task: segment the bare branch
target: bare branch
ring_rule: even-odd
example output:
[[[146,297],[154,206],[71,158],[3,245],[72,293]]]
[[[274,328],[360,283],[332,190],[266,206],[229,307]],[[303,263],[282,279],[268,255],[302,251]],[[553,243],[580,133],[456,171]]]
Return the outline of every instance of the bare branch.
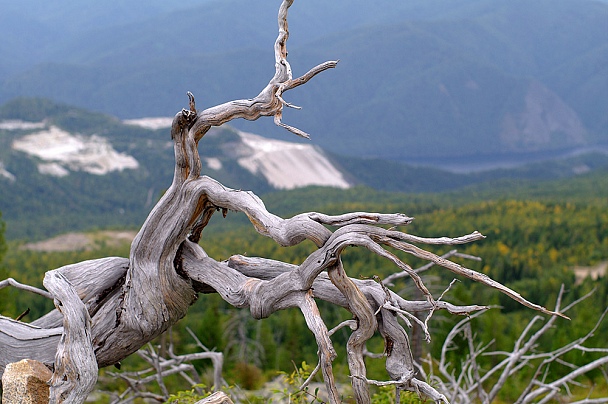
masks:
[[[23,284],[18,282],[12,278],[9,278],[4,280],[0,281],[0,289],[8,286],[12,286],[19,289],[40,295],[49,299],[53,299],[52,294],[47,291],[31,286]]]
[[[532,303],[525,299],[518,293],[511,289],[492,279],[486,275],[462,266],[451,261],[442,258],[428,251],[426,251],[409,243],[395,240],[390,238],[384,237],[381,242],[420,258],[430,261],[447,269],[454,273],[461,275],[478,282],[496,289],[523,305],[546,314],[555,315],[566,319],[570,319],[562,313],[551,311],[539,305]],[[480,237],[479,233],[475,232],[470,235],[456,239],[449,239],[446,241],[454,240],[461,241],[475,239]],[[395,239],[401,235],[394,235]],[[443,239],[434,239],[436,240],[444,240]]]
[[[194,95],[188,93],[188,107],[175,115],[171,129],[175,158],[174,176],[171,185],[151,212],[132,243],[128,258],[106,258],[69,265],[47,273],[44,283],[50,293],[23,285],[11,279],[0,282],[0,288],[10,285],[54,299],[57,309],[29,325],[0,316],[0,347],[11,346],[10,352],[0,351],[0,373],[7,362],[24,355],[33,355],[47,363],[55,363],[52,392],[56,403],[68,397],[74,402],[82,402],[95,381],[97,368],[114,364],[148,344],[148,351],[138,353],[150,366],[144,371],[120,375],[130,386],[118,399],[134,396],[165,400],[169,392],[162,379],[169,374],[180,374],[192,383],[199,376],[186,361],[204,358],[213,360],[215,389],[221,386],[222,354],[210,351],[195,338],[203,353],[188,355],[175,355],[171,344],[168,359],[148,343],[183,318],[200,293],[216,292],[235,308],[248,308],[254,319],[264,318],[279,310],[296,307],[300,310],[318,345],[319,362],[331,404],[340,401],[333,373],[332,362],[336,354],[327,327],[319,313],[315,297],[341,306],[353,313],[354,320],[347,323],[352,331],[347,344],[347,356],[355,400],[359,403],[370,403],[369,383],[388,385],[425,395],[437,401],[447,402],[446,396],[428,383],[414,378],[416,367],[407,334],[399,318],[403,318],[407,326],[413,321],[421,325],[430,340],[428,321],[436,310],[443,309],[453,314],[477,316],[487,306],[458,306],[442,300],[448,288],[438,299],[434,298],[419,273],[435,265],[498,290],[523,305],[552,316],[541,330],[531,335],[533,322],[515,345],[514,352],[485,374],[477,368],[476,359],[486,348],[475,347],[468,319],[457,324],[446,340],[438,368],[448,382],[440,382],[446,393],[460,399],[472,394],[469,384],[484,397],[483,382],[500,371],[499,384],[533,359],[548,360],[572,349],[582,349],[584,337],[544,357],[529,353],[537,340],[568,309],[551,311],[525,300],[520,294],[485,275],[451,261],[451,257],[475,258],[452,251],[442,257],[424,250],[417,245],[458,245],[484,239],[478,231],[459,237],[419,237],[395,229],[408,224],[414,219],[401,213],[392,214],[356,212],[333,216],[310,211],[285,220],[267,211],[262,201],[253,193],[233,190],[203,175],[198,143],[209,129],[238,118],[253,120],[263,116],[273,116],[276,124],[300,136],[309,137],[307,133],[282,122],[283,108],[293,106],[284,100],[284,93],[306,83],[318,74],[337,65],[335,60],[319,64],[300,77],[293,80],[286,45],[289,36],[287,13],[294,0],[283,0],[278,13],[278,35],[274,46],[276,74],[255,98],[236,100],[197,111]],[[232,257],[220,263],[209,257],[198,242],[213,213],[220,210],[225,214],[230,209],[245,213],[258,233],[270,238],[282,246],[292,246],[310,239],[317,248],[298,266],[260,258]],[[343,252],[351,246],[360,246],[394,264],[401,272],[381,281],[350,279],[341,259]],[[385,367],[390,381],[376,382],[367,379],[364,357],[369,354],[364,344],[377,332],[384,338]],[[460,375],[453,374],[445,362],[447,349],[462,330],[468,333],[470,355]],[[421,296],[410,301],[389,290],[385,285],[403,275],[411,278]],[[576,369],[566,379],[544,383],[530,394],[538,394],[558,387],[556,383],[569,383],[584,370]],[[427,261],[427,265],[415,270],[390,249],[395,249]],[[162,395],[144,391],[142,382],[158,382]],[[484,400],[490,400],[497,395],[494,387]],[[414,314],[428,311],[425,322]],[[593,364],[598,367],[605,362],[598,360]]]
[[[281,122],[283,106],[289,105],[282,98],[284,92],[304,84],[321,72],[335,67],[338,61],[330,61],[317,65],[304,75],[293,81],[291,67],[287,59],[287,51],[286,44],[289,34],[287,19],[288,11],[294,0],[284,0],[280,7],[278,15],[278,22],[279,32],[274,46],[275,60],[275,74],[266,87],[253,99],[231,101],[199,112],[196,122],[190,130],[191,136],[197,143],[212,126],[219,126],[237,118],[243,118],[249,120],[255,120],[263,116],[273,116],[276,124],[301,137],[310,138],[309,134]]]
[[[363,352],[366,342],[372,337],[377,325],[373,310],[365,297],[352,281],[347,276],[340,260],[336,264],[328,269],[328,275],[333,284],[339,289],[349,302],[350,310],[357,319],[357,329],[353,331],[347,343],[347,358],[352,378],[353,393],[357,403],[371,403],[370,393],[367,383],[362,383],[360,379],[365,377],[366,371]]]
[[[476,261],[481,261],[480,257],[460,253],[454,249],[440,256],[440,257],[444,259],[448,259],[454,256],[457,257],[468,259]],[[382,282],[386,285],[392,286],[393,280],[409,276],[406,272],[398,272],[390,275],[384,278]],[[413,270],[415,273],[419,274],[428,270],[435,266],[435,262],[430,262],[420,267]]]
[[[194,404],[233,404],[233,402],[225,393],[221,392],[217,392],[212,394],[208,397],[197,402]]]
[[[55,361],[55,368],[50,383],[50,403],[75,402],[73,403],[83,402],[93,389],[97,379],[97,364],[91,341],[91,319],[87,310],[74,289],[66,278],[60,272],[50,271],[45,275],[44,282],[45,287],[53,294],[56,308],[63,314],[63,334],[58,346]]]
[[[547,399],[554,397],[559,390],[559,387],[566,385],[566,383],[570,382],[577,377],[606,364],[608,364],[608,356],[605,356],[589,363],[569,373],[565,376],[550,383],[544,383],[540,385],[540,387],[528,394],[521,402],[525,404],[530,403],[535,399],[545,394],[548,394]]]

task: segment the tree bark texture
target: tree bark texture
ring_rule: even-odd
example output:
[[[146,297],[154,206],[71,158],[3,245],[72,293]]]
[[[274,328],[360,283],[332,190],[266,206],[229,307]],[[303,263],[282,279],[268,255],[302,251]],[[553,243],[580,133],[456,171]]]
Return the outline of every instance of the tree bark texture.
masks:
[[[497,289],[528,307],[550,314],[556,314],[527,301],[517,293],[484,275],[422,249],[414,244],[456,245],[484,238],[479,232],[456,238],[421,238],[394,229],[409,224],[413,219],[405,215],[358,212],[335,216],[312,212],[284,219],[267,211],[262,201],[252,192],[233,190],[206,176],[202,176],[198,144],[209,129],[237,118],[252,120],[271,115],[276,124],[299,136],[308,137],[306,133],[282,122],[282,109],[290,105],[283,100],[283,93],[305,83],[319,73],[336,66],[335,60],[320,64],[301,77],[294,79],[287,58],[286,44],[288,37],[287,12],[293,1],[284,0],[278,12],[279,33],[275,45],[275,75],[255,98],[232,101],[200,111],[196,109],[194,96],[188,92],[190,106],[175,115],[171,129],[174,144],[175,168],[172,184],[151,212],[132,243],[129,258],[112,257],[73,264],[48,272],[44,284],[54,299],[57,309],[30,324],[0,317],[0,374],[8,363],[28,357],[55,366],[50,392],[53,402],[83,402],[95,383],[97,368],[115,364],[161,334],[182,318],[201,292],[216,292],[236,308],[248,308],[255,319],[264,318],[279,310],[291,307],[299,308],[318,344],[320,365],[331,403],[340,402],[333,375],[332,362],[336,355],[326,326],[318,311],[315,299],[325,300],[349,309],[357,322],[347,345],[348,360],[355,397],[358,403],[370,403],[370,397],[363,358],[366,341],[377,331],[386,341],[386,368],[389,380],[405,389],[419,392],[436,401],[447,401],[443,395],[428,384],[414,378],[414,366],[407,335],[396,314],[426,312],[443,309],[455,314],[469,314],[486,306],[458,306],[434,299],[418,274],[385,247],[400,250]],[[220,263],[208,256],[200,244],[205,244],[202,232],[215,211],[237,211],[245,213],[257,231],[284,246],[291,246],[310,239],[318,248],[299,266],[267,259],[236,256]],[[414,281],[421,293],[422,301],[407,301],[374,280],[349,279],[340,258],[343,251],[352,246],[361,246],[389,260]]]

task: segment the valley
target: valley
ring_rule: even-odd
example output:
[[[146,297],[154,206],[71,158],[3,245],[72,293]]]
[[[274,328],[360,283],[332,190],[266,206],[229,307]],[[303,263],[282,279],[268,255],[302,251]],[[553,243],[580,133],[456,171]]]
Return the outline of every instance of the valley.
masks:
[[[553,381],[606,355],[608,288],[608,80],[608,2],[591,0],[476,0],[411,0],[400,2],[385,0],[308,0],[295,3],[290,13],[289,59],[296,77],[324,60],[341,59],[336,67],[285,97],[302,110],[286,109],[282,121],[311,133],[312,140],[303,140],[274,125],[271,119],[239,120],[211,129],[199,143],[203,175],[214,178],[230,191],[253,191],[272,214],[287,218],[310,210],[337,216],[346,212],[400,212],[416,219],[394,230],[426,238],[483,233],[474,243],[429,246],[437,256],[457,251],[453,261],[514,290],[526,299],[551,309],[566,306],[570,322],[562,319],[535,343],[534,358],[513,372],[498,397],[501,402],[515,402],[528,380],[540,374]],[[195,93],[198,111],[231,100],[253,97],[273,74],[272,44],[276,34],[276,3],[239,0],[187,0],[177,3],[154,0],[136,6],[101,0],[86,9],[64,0],[51,3],[35,0],[27,7],[5,1],[0,18],[0,93],[0,281],[8,278],[39,287],[47,270],[104,257],[127,257],[136,234],[159,200],[181,203],[169,189],[175,166],[170,129],[173,114],[189,105],[186,90]],[[213,351],[223,351],[226,382],[252,391],[280,375],[292,377],[317,360],[317,344],[304,319],[287,309],[255,322],[246,311],[237,311],[206,285],[196,292],[196,302],[169,333],[180,352],[200,351],[202,345],[188,342],[193,334]],[[539,330],[537,313],[493,289],[439,266],[426,267],[421,255],[411,254],[419,240],[408,251],[387,243],[387,252],[420,272],[432,296],[459,305],[490,305],[486,313],[473,319],[461,346],[441,348],[458,318],[438,309],[431,323],[433,339],[421,344],[406,318],[408,339],[425,357],[446,358],[457,372],[474,355],[490,385],[498,377],[485,372],[521,343],[521,335]],[[319,247],[308,240],[287,248],[257,233],[246,214],[218,209],[202,232],[197,253],[221,262],[235,255],[266,258],[300,266]],[[339,257],[348,276],[363,281],[382,280],[404,269],[361,248],[350,248]],[[53,301],[8,287],[0,290],[0,315],[12,318],[25,315],[28,322],[53,309]],[[566,400],[591,400],[608,395],[605,369],[596,369],[577,379]],[[334,365],[341,383],[349,383],[345,347],[350,334],[345,327],[331,336],[338,352]],[[353,318],[353,314],[315,298],[328,329]],[[184,283],[182,237],[164,262],[168,274]],[[96,398],[128,387],[107,368],[102,370]],[[560,349],[571,340],[586,345],[545,366],[543,352]],[[103,300],[125,302],[132,277],[103,292]],[[418,300],[410,278],[400,277],[390,286],[406,299]],[[393,341],[376,334],[364,349],[389,355]],[[386,380],[383,359],[367,366],[369,378]],[[147,240],[161,240],[155,230],[172,230],[191,221],[161,222]],[[148,366],[135,354],[116,367],[131,370]],[[209,365],[196,363],[204,383],[211,386]],[[192,384],[170,380],[170,391],[190,391]],[[141,253],[159,251],[141,242]],[[320,288],[298,288],[312,297]],[[165,350],[166,337],[152,342]],[[196,194],[196,215],[204,200]],[[135,298],[136,312],[145,305]],[[471,355],[476,346],[485,353]]]
[[[608,3],[591,0],[511,1],[498,6],[491,0],[450,2],[448,7],[439,0],[409,0],[398,4],[386,0],[370,3],[362,0],[325,2],[313,0],[298,5],[289,16],[293,27],[289,56],[296,75],[325,60],[340,59],[337,69],[289,95],[289,101],[303,109],[285,112],[285,121],[312,134],[314,144],[330,153],[362,158],[390,159],[411,164],[465,158],[475,165],[503,153],[526,158],[526,153],[553,153],[606,144],[608,99],[608,58],[605,22],[608,17]],[[24,14],[18,7],[6,7],[0,34],[9,40],[2,45],[4,57],[0,62],[0,104],[22,97],[44,98],[130,120],[150,116],[173,116],[186,102],[185,93],[190,90],[208,106],[255,95],[272,74],[272,45],[276,22],[274,3],[251,4],[243,0],[217,1],[192,1],[184,4],[158,7],[146,5],[139,16],[122,9],[117,20],[108,17],[117,6],[105,0],[87,16],[60,1],[55,6],[64,13],[45,14],[46,4]],[[288,141],[283,130],[267,121],[250,122],[236,120],[234,129]],[[183,32],[158,27],[172,27],[176,18],[186,27],[192,43],[183,40]]]
[[[124,122],[114,117],[47,100],[34,98],[17,100],[0,106],[0,210],[7,225],[7,237],[33,241],[59,234],[101,227],[138,227],[171,181],[173,158],[172,146],[167,138],[169,118],[154,118]],[[450,192],[474,188],[490,190],[500,183],[505,192],[522,184],[571,178],[605,172],[608,166],[608,155],[598,146],[574,149],[556,154],[549,152],[525,155],[528,160],[519,161],[522,155],[505,155],[484,160],[487,166],[462,158],[458,160],[433,160],[433,167],[426,164],[407,164],[380,158],[370,159],[330,153],[311,142],[279,140],[227,127],[213,129],[199,144],[205,173],[231,188],[252,190],[259,195],[308,187],[327,187],[341,189],[368,187],[374,190],[412,194]]]

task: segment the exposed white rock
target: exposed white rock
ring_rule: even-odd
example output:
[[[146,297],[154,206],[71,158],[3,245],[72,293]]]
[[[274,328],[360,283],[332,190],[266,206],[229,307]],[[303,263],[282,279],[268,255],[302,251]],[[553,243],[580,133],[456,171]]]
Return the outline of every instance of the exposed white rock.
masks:
[[[54,176],[59,177],[63,177],[69,175],[69,171],[60,164],[55,162],[49,163],[42,163],[38,164],[38,170],[41,174]]]
[[[238,164],[255,175],[261,175],[274,187],[278,189],[291,189],[313,185],[346,188],[351,187],[342,172],[333,165],[321,149],[312,145],[285,141],[268,139],[258,135],[238,131],[242,141],[241,145],[231,145],[230,155],[236,155]],[[135,125],[150,129],[170,128],[173,118],[142,118],[122,121],[127,124]],[[221,162],[217,157],[203,158],[204,164],[211,169],[219,170],[223,167]]]
[[[14,141],[12,145],[13,149],[18,150],[41,159],[45,162],[39,169],[43,173],[53,175],[65,176],[65,170],[84,171],[92,174],[101,175],[114,171],[121,171],[125,169],[136,169],[139,165],[135,158],[124,153],[117,152],[106,139],[99,136],[84,136],[70,133],[52,125],[49,129],[27,135]],[[56,164],[50,167],[48,163]],[[64,169],[58,169],[57,165]]]
[[[243,145],[242,149],[236,151],[239,156],[237,163],[252,173],[262,175],[274,187],[280,189],[292,189],[312,185],[327,186],[347,189],[350,185],[343,175],[329,160],[324,154],[321,149],[311,145],[269,139],[249,133],[239,132]]]
[[[25,130],[40,129],[45,127],[45,122],[29,122],[18,120],[5,120],[0,122],[0,130]]]
[[[147,117],[149,118],[129,119],[122,122],[128,125],[139,126],[148,129],[155,130],[165,128],[171,128],[173,119],[172,117]]]
[[[221,170],[223,166],[219,158],[212,157],[214,158],[204,158],[203,160],[206,166],[214,170]]]
[[[6,170],[6,169],[3,162],[0,162],[0,177],[3,177],[7,179],[11,182],[13,182],[17,179],[16,178],[13,174]]]

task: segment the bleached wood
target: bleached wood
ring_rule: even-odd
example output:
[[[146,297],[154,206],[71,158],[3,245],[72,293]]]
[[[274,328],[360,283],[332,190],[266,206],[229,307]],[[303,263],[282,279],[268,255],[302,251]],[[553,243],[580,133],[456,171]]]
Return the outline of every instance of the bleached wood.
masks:
[[[314,300],[321,299],[344,307],[352,313],[356,324],[347,343],[347,356],[355,399],[359,403],[370,403],[370,396],[364,360],[365,342],[377,331],[385,340],[386,370],[391,383],[408,390],[420,392],[434,400],[445,401],[443,395],[427,383],[414,378],[415,368],[406,331],[398,321],[398,315],[422,311],[431,313],[442,308],[454,314],[472,314],[486,306],[457,306],[433,297],[420,276],[388,248],[403,251],[498,290],[524,305],[548,314],[564,316],[527,301],[516,292],[482,274],[427,251],[413,244],[453,245],[471,242],[484,237],[478,231],[461,237],[423,238],[398,230],[414,219],[403,214],[356,212],[333,216],[315,212],[304,213],[285,219],[268,212],[260,198],[251,192],[231,189],[202,174],[198,143],[212,126],[218,126],[238,118],[252,120],[271,115],[276,124],[297,135],[308,138],[308,133],[281,122],[283,107],[295,107],[284,100],[285,92],[304,84],[320,73],[336,66],[336,61],[325,62],[314,67],[301,77],[294,79],[287,57],[286,43],[289,36],[287,13],[294,0],[283,0],[278,13],[278,35],[274,46],[275,74],[259,94],[251,99],[236,100],[198,111],[194,96],[188,92],[188,107],[175,115],[171,129],[175,159],[174,175],[171,185],[150,213],[132,243],[128,258],[104,258],[70,265],[48,272],[44,282],[49,292],[31,289],[11,280],[1,281],[0,287],[11,285],[55,299],[57,309],[29,325],[0,316],[0,374],[6,364],[27,357],[56,366],[51,389],[55,402],[83,403],[96,377],[97,368],[115,364],[163,333],[182,318],[201,292],[215,292],[235,308],[248,308],[255,319],[265,318],[277,311],[292,307],[299,308],[319,347],[319,364],[331,404],[340,402],[331,364],[336,355],[329,333]],[[209,257],[199,243],[204,244],[203,231],[216,211],[238,211],[246,214],[256,231],[283,246],[292,246],[309,239],[317,248],[298,266],[266,259],[235,256],[222,263]],[[350,279],[341,261],[342,252],[353,246],[360,246],[391,262],[411,279],[425,299],[421,301],[409,301],[388,290],[380,281]]]
[[[217,392],[212,394],[208,397],[204,399],[198,401],[194,404],[233,404],[233,402],[225,393],[221,392]]]
[[[50,383],[50,404],[79,402],[83,401],[93,389],[97,380],[97,374],[98,370],[96,360],[91,341],[91,319],[88,311],[73,287],[66,278],[58,271],[48,271],[44,279],[44,285],[54,297],[55,307],[63,314],[63,333],[58,345],[54,363],[54,371]]]
[[[424,378],[431,381],[441,389],[452,402],[466,403],[492,403],[500,391],[507,386],[511,377],[525,368],[536,367],[536,372],[530,379],[515,403],[548,402],[559,398],[555,397],[563,390],[567,391],[569,384],[577,384],[576,378],[608,363],[608,357],[604,356],[579,367],[571,365],[571,370],[561,377],[553,379],[546,372],[547,368],[555,363],[564,364],[564,355],[576,350],[588,350],[581,345],[592,337],[608,313],[607,308],[587,333],[583,336],[551,351],[544,351],[538,342],[541,337],[547,338],[547,334],[560,319],[556,316],[552,316],[539,328],[538,323],[546,319],[536,315],[528,324],[515,342],[511,350],[503,351],[488,351],[488,347],[492,345],[494,340],[485,345],[473,343],[471,320],[483,314],[483,312],[477,312],[456,324],[449,333],[444,342],[441,355],[437,361],[429,360],[430,375],[426,373],[423,367],[419,367]],[[458,372],[447,358],[447,353],[456,347],[459,334],[464,334],[469,346],[469,354],[461,364]],[[557,297],[555,311],[563,313],[590,296],[593,292],[583,296],[562,309],[561,302],[564,291],[563,285]],[[496,364],[487,369],[480,367],[476,359],[482,355],[497,357]],[[581,403],[604,402],[590,399],[579,401]],[[435,368],[440,372],[441,378],[431,374]],[[600,349],[596,351],[606,353],[607,349]],[[479,377],[473,377],[478,372],[474,369],[479,369]],[[597,350],[590,347],[591,352]]]
[[[46,364],[53,364],[55,357],[55,353],[63,332],[63,327],[45,329],[22,322],[13,320],[4,316],[0,316],[0,378],[4,371],[6,365],[25,359],[33,359]]]
[[[47,298],[51,299],[54,297],[50,293],[44,290],[17,282],[14,278],[8,278],[7,279],[0,281],[0,289],[5,288],[3,287],[11,286],[25,291],[34,293]]]

